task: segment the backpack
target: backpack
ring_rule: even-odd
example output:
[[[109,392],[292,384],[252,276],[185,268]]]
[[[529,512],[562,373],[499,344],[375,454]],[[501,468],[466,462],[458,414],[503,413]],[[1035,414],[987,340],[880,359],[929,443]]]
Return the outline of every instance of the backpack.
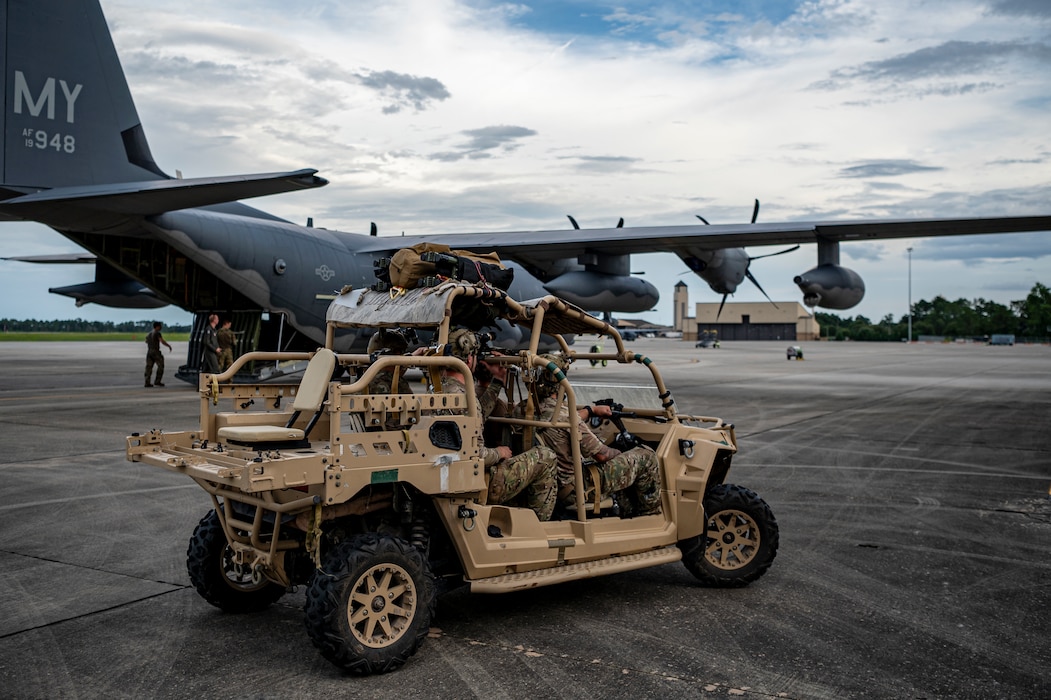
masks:
[[[506,291],[513,280],[513,270],[504,266],[496,252],[480,254],[464,250],[452,250],[446,245],[434,243],[423,243],[397,251],[392,257],[374,261],[375,273],[380,282],[374,287],[380,291],[396,287],[407,289],[434,286],[451,279],[494,286]]]

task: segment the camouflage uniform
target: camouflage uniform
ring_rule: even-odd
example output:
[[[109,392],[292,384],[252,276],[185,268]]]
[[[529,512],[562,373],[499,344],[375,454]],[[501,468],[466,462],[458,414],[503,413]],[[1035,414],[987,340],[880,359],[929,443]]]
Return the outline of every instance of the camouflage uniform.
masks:
[[[145,387],[151,387],[151,376],[154,366],[156,366],[156,376],[154,383],[159,386],[164,386],[161,381],[164,371],[165,364],[163,354],[160,348],[160,344],[164,342],[162,334],[159,328],[155,328],[147,334],[145,341],[148,347],[146,359],[145,376]]]
[[[480,452],[487,471],[490,475],[486,503],[501,504],[523,501],[525,505],[535,511],[540,521],[551,520],[556,503],[557,487],[556,454],[546,446],[537,446],[503,461],[498,450],[482,445]],[[499,399],[503,383],[494,378],[483,391],[479,392],[477,398],[479,410],[484,420],[490,416]],[[477,342],[458,342],[453,338],[461,338],[470,332],[454,331],[450,336],[450,345],[454,346],[452,353],[466,361],[465,355],[477,353]],[[466,393],[466,386],[458,379],[446,375],[442,380],[444,393]]]
[[[412,394],[413,392],[403,373],[399,375],[396,388],[393,386],[394,382],[394,374],[393,370],[386,370],[378,373],[376,377],[369,383],[369,394]]]
[[[394,370],[385,370],[378,373],[376,377],[370,382],[368,390],[370,394],[413,394],[412,390],[402,372],[399,375],[396,388],[394,384]],[[401,429],[402,425],[397,413],[388,415],[385,424],[386,430],[396,430]]]
[[[551,519],[556,503],[557,487],[556,466],[556,455],[552,450],[544,446],[536,446],[525,452],[492,464],[486,458],[486,466],[490,471],[487,499],[488,503],[505,504],[515,501],[521,501],[526,506],[535,511],[539,520],[546,521]]]
[[[580,438],[580,452],[582,460],[599,457],[606,459],[598,464],[602,482],[599,486],[602,498],[610,497],[613,493],[633,487],[631,492],[638,507],[637,516],[661,513],[661,499],[659,466],[654,452],[644,445],[625,452],[604,445],[579,415],[575,417]],[[542,439],[555,453],[558,459],[559,494],[564,497],[574,489],[575,467],[572,457],[571,432],[566,428],[543,428]],[[556,404],[556,395],[549,395],[541,401],[539,408],[540,420],[549,421],[558,413],[558,422],[570,422],[567,403]],[[585,489],[592,489],[590,470],[584,470]]]
[[[383,352],[387,354],[401,355],[405,354],[408,348],[408,343],[404,335],[400,331],[383,329],[374,333],[369,342],[367,351],[370,356]],[[380,371],[370,383],[368,390],[370,394],[413,394],[412,390],[404,375],[404,371],[398,373],[397,386],[394,385],[394,369]],[[397,416],[388,416],[385,427],[389,430],[397,430],[402,426]]]
[[[224,371],[232,365],[233,361],[233,349],[236,342],[236,337],[233,331],[229,328],[224,326],[216,332],[217,341],[221,351],[219,354],[219,361],[220,371]]]

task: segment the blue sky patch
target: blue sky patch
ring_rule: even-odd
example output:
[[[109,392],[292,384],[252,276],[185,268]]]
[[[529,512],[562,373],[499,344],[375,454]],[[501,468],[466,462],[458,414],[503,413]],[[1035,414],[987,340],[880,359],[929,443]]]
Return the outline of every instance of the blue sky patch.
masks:
[[[613,3],[594,0],[531,0],[514,4],[527,10],[513,13],[512,24],[542,33],[570,36],[614,36],[635,41],[660,43],[662,34],[697,21],[716,23],[722,18],[732,17],[747,24],[762,21],[777,25],[793,14],[798,3],[792,0],[744,0],[740,2],[729,2],[717,0],[680,0],[668,2],[624,1]]]

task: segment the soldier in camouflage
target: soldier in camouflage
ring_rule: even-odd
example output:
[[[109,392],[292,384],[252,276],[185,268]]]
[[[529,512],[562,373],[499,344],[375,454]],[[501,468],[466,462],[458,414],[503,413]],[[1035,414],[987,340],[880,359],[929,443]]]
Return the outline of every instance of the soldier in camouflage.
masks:
[[[145,341],[147,349],[144,387],[164,387],[162,380],[164,369],[164,358],[160,348],[162,343],[171,353],[172,347],[163,337],[161,330],[162,322],[154,322],[152,331],[147,334]],[[156,379],[151,383],[151,375],[156,365]]]
[[[408,350],[408,340],[405,334],[397,329],[382,329],[373,334],[367,347],[367,353],[375,360],[380,354],[393,355],[405,355]],[[409,394],[413,393],[403,373],[399,373],[396,380],[394,369],[380,371],[369,385],[369,392],[373,394]]]
[[[220,347],[219,360],[220,371],[223,372],[231,366],[234,358],[233,353],[233,349],[237,341],[234,333],[231,329],[231,319],[226,319],[222,321],[219,329],[216,333],[217,341]]]
[[[612,415],[609,405],[580,408],[576,417],[580,443],[580,453],[583,460],[592,459],[599,464],[601,485],[592,485],[590,470],[584,470],[585,489],[600,488],[602,498],[610,497],[613,493],[631,488],[630,493],[637,508],[635,515],[659,514],[661,510],[661,498],[659,466],[655,453],[650,448],[641,445],[625,452],[605,445],[591,430],[581,413],[607,417]],[[542,441],[553,449],[558,459],[559,500],[565,500],[574,490],[575,467],[572,457],[571,432],[564,428],[544,428],[541,432]],[[559,422],[569,422],[569,412],[567,402],[556,403],[559,382],[551,372],[546,372],[537,384],[540,420],[552,421],[556,415]],[[568,363],[561,355],[546,354],[541,356],[564,373],[568,371]]]
[[[489,477],[487,503],[502,504],[522,502],[537,513],[539,521],[551,520],[556,503],[557,483],[555,453],[546,446],[537,446],[519,455],[513,455],[509,447],[502,444],[493,449],[482,445],[481,452]],[[457,329],[450,333],[449,340],[445,347],[445,353],[462,359],[472,371],[478,363],[477,354],[481,346],[476,334],[468,329]],[[493,377],[484,389],[477,393],[478,408],[484,419],[488,419],[497,403],[506,379],[506,366],[496,363],[485,363]],[[447,393],[466,393],[466,379],[461,373],[446,369],[442,374],[443,391]]]

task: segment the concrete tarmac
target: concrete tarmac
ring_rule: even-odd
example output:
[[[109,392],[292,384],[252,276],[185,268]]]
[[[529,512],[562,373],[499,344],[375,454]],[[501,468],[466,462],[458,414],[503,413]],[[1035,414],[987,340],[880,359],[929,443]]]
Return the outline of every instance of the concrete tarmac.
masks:
[[[781,527],[780,551],[768,574],[744,590],[705,589],[679,563],[509,595],[483,596],[457,591],[442,597],[429,640],[401,670],[384,676],[344,676],[315,652],[302,625],[302,590],[255,616],[226,616],[202,600],[189,584],[184,562],[190,533],[211,505],[204,491],[180,475],[124,461],[124,435],[156,427],[179,431],[197,425],[196,390],[172,378],[187,349],[180,343],[168,357],[167,388],[143,388],[142,343],[0,343],[0,696],[7,698],[178,698],[423,697],[471,698],[1048,698],[1051,690],[1051,347],[804,343],[805,361],[786,361],[784,343],[724,343],[720,349],[698,349],[684,341],[645,339],[629,345],[656,360],[681,412],[720,416],[736,424],[740,447],[728,480],[758,491],[771,506]],[[613,381],[613,370],[575,365],[569,377],[581,382]]]

